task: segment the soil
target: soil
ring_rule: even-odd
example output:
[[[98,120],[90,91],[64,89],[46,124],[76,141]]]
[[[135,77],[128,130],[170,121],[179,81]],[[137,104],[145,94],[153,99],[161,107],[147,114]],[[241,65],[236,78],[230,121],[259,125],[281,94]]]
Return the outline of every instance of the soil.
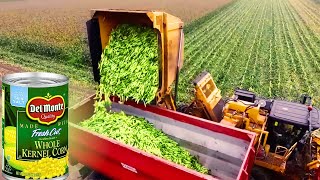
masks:
[[[92,9],[112,9],[153,10],[164,10],[177,16],[188,22],[193,19],[196,19],[202,16],[206,13],[210,12],[232,1],[233,0],[203,0],[199,1],[191,0],[165,0],[155,1],[145,0],[125,1],[103,0],[80,1],[76,0],[67,0],[69,1],[61,0],[20,0],[18,1],[9,0],[1,2],[0,11],[1,12],[17,10],[26,12],[30,9],[34,15],[42,11],[35,11],[35,9],[40,10],[57,11],[64,9],[69,15],[74,16],[81,14],[80,12],[87,12],[88,17],[90,15],[89,11]],[[22,14],[19,16],[24,16],[30,18],[26,14]],[[75,10],[79,12],[79,14],[74,14]],[[31,20],[37,17],[31,17],[30,20]],[[59,17],[59,14],[55,15]]]
[[[91,9],[117,9],[140,10],[161,10],[181,18],[185,24],[186,24],[232,1],[233,0],[203,0],[199,1],[193,0],[165,0],[155,1],[145,0],[125,1],[103,0],[82,1],[72,0],[64,1],[66,0],[22,0],[16,1],[10,0],[2,1],[0,0],[0,20],[1,24],[0,29],[0,36],[26,39],[33,42],[39,42],[61,48],[69,47],[76,43],[82,42],[86,37],[86,21],[90,20],[91,12],[90,14]]]
[[[7,74],[21,72],[23,71],[21,67],[17,66],[13,66],[8,64],[1,60],[0,61],[0,84],[2,84],[2,77]],[[0,103],[0,111],[2,107],[2,100]],[[2,96],[2,94],[0,94],[0,99]],[[1,110],[0,112],[2,112]]]

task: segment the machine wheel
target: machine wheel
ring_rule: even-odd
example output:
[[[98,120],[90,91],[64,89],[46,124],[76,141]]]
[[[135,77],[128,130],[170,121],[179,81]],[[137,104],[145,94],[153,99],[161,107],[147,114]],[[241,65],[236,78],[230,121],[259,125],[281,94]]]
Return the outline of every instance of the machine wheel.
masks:
[[[257,166],[254,166],[251,171],[251,175],[250,179],[253,180],[270,180],[274,179],[272,177],[272,172],[267,169]]]
[[[178,106],[177,111],[183,113],[188,114],[189,112],[188,111],[189,105],[185,104],[180,105]]]

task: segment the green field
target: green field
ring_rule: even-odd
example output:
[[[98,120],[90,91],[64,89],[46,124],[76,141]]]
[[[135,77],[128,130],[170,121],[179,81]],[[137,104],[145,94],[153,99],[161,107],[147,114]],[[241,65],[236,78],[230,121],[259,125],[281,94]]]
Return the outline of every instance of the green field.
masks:
[[[190,102],[193,96],[192,92],[193,86],[191,82],[198,74],[205,70],[211,73],[217,85],[221,89],[224,96],[230,96],[235,88],[239,87],[251,90],[264,97],[286,99],[296,101],[302,93],[307,93],[313,96],[316,105],[320,106],[320,4],[315,0],[235,0],[221,9],[214,11],[201,18],[187,23],[185,27],[185,47],[184,66],[180,75],[179,90],[179,102]],[[10,24],[12,22],[4,19],[17,18],[20,11],[16,10],[11,12],[4,12],[5,16],[1,16],[7,25],[0,28],[0,59],[38,70],[63,73],[80,82],[93,83],[92,78],[84,29],[85,17],[82,10],[79,15],[69,16],[66,20],[68,26],[59,29],[59,24],[48,21],[48,25],[42,27],[41,18],[30,21],[42,28],[31,27],[27,29],[25,18],[24,25]],[[59,13],[50,14],[58,17],[58,21],[73,12],[59,10]],[[44,15],[47,11],[43,11],[44,18],[49,18]],[[186,10],[182,14],[188,14]],[[43,40],[47,37],[49,41]]]
[[[222,91],[224,95],[231,95],[234,87],[239,87],[251,90],[262,96],[267,97],[285,98],[289,100],[297,100],[302,93],[307,93],[313,96],[316,104],[320,106],[320,37],[316,29],[311,28],[299,8],[304,7],[297,4],[302,2],[306,6],[305,9],[310,10],[307,6],[313,3],[306,0],[238,0],[228,7],[219,12],[214,12],[186,27],[185,62],[181,75],[180,88],[180,97],[183,102],[188,101],[192,95],[193,86],[190,82],[203,70],[209,71],[212,75],[217,85]],[[315,20],[320,20],[320,11],[311,12]],[[320,10],[318,6],[313,6],[313,8]],[[320,21],[316,21],[318,26]]]

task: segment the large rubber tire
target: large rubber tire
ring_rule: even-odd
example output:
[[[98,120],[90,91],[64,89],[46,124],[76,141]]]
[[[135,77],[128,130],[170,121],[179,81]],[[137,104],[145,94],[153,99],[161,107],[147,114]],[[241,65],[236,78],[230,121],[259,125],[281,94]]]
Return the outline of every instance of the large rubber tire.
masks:
[[[273,175],[272,171],[269,170],[258,166],[254,166],[251,171],[251,175],[250,178],[252,180],[273,180],[272,173]]]
[[[188,114],[187,110],[188,110],[189,105],[185,104],[182,104],[177,107],[177,111],[183,113]]]

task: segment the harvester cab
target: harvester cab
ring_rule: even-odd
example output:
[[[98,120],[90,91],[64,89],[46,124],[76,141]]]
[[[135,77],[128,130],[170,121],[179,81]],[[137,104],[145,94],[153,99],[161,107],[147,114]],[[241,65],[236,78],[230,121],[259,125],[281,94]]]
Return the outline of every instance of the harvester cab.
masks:
[[[182,105],[178,107],[178,111],[188,114],[206,119],[212,120],[216,122],[220,121],[222,117],[221,113],[224,105],[224,103],[222,99],[221,92],[217,87],[211,76],[209,72],[203,72],[195,78],[194,82],[193,80],[194,90],[195,94],[194,99],[190,105]]]
[[[94,78],[98,83],[100,79],[98,65],[101,59],[101,55],[106,46],[109,44],[109,38],[112,30],[121,24],[136,24],[142,26],[153,28],[158,33],[159,61],[159,80],[158,91],[154,103],[159,106],[169,109],[176,110],[175,100],[173,95],[172,88],[176,79],[178,79],[179,72],[183,64],[183,44],[184,40],[183,27],[183,22],[178,18],[167,13],[159,11],[128,10],[127,10],[94,9],[92,12],[92,18],[87,23],[87,30],[89,46],[92,63]],[[175,89],[177,93],[178,88],[176,84]]]

